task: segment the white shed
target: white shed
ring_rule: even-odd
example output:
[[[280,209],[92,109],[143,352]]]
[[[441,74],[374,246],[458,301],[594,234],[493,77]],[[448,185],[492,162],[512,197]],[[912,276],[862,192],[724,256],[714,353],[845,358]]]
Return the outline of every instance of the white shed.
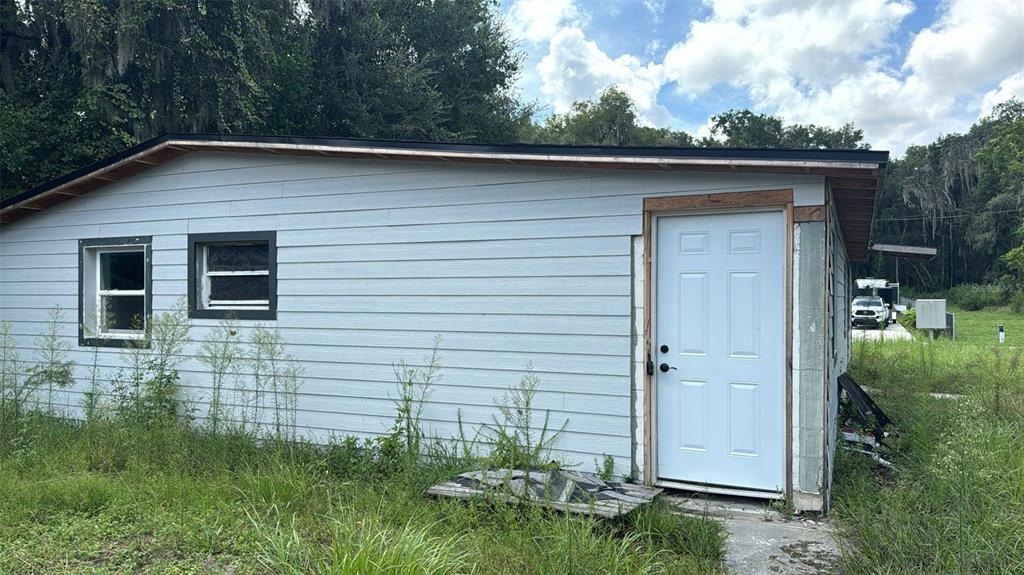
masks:
[[[228,313],[238,316],[243,331],[260,322],[278,327],[307,374],[298,403],[298,431],[314,441],[340,434],[372,435],[386,432],[393,418],[393,362],[419,363],[439,333],[444,376],[423,414],[433,434],[451,436],[460,411],[467,424],[489,422],[496,397],[518,380],[529,362],[541,380],[536,406],[568,424],[555,445],[562,459],[588,470],[605,454],[615,458],[617,472],[667,487],[770,498],[790,497],[797,509],[827,510],[835,444],[837,380],[849,359],[849,261],[866,258],[877,190],[889,155],[885,152],[477,145],[281,137],[166,135],[3,201],[0,205],[0,319],[7,320],[27,351],[53,306],[75,311],[62,330],[72,344],[83,381],[95,346],[104,367],[117,367],[117,345],[138,335],[128,318],[163,311],[187,295],[192,326],[199,338]],[[201,397],[208,375],[191,358],[182,367],[183,378]],[[81,402],[81,386],[67,392],[62,401],[72,409]],[[101,297],[111,311],[102,319],[96,308]]]

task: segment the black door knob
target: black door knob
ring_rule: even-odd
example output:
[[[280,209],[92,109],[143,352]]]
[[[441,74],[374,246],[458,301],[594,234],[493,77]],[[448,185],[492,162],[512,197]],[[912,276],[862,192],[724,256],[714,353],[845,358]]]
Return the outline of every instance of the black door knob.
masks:
[[[671,369],[673,370],[678,369],[670,366],[666,363],[661,363],[659,366],[660,371],[663,372],[667,372]]]
[[[669,347],[668,346],[663,344],[659,348],[661,353],[668,353],[669,349]]]

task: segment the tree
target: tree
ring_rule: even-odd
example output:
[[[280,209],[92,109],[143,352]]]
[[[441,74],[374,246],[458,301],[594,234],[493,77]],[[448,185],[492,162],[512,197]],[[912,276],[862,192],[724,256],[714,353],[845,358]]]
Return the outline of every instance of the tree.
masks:
[[[1022,244],[1007,251],[1001,258],[1008,266],[1020,274],[1024,274],[1024,223],[1015,232]]]
[[[909,262],[909,274],[901,274],[910,284],[927,291],[945,289],[961,283],[997,281],[1012,268],[1013,257],[1003,256],[1018,245],[1015,232],[1024,222],[1024,102],[1010,100],[976,123],[966,133],[944,135],[930,145],[910,147],[902,159],[890,161],[880,197],[873,237],[877,243],[910,243],[932,245],[939,248],[939,256],[927,262]]]
[[[834,149],[869,149],[869,145],[863,141],[863,131],[848,123],[837,129],[809,124],[784,125],[780,118],[763,114],[757,114],[749,110],[732,110],[712,116],[711,137],[703,138],[701,145],[711,147],[720,146],[742,148]]]
[[[637,146],[690,146],[694,144],[693,138],[684,132],[639,125],[635,105],[626,93],[614,86],[604,90],[597,101],[575,101],[570,112],[552,115],[530,135],[529,139],[536,142],[581,145]]]

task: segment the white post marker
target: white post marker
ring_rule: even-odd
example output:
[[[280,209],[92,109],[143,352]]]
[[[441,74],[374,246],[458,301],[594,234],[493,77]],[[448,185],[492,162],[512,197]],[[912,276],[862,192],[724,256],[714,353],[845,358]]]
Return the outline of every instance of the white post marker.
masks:
[[[1005,333],[1004,326],[1000,324],[999,326],[998,324],[998,339],[1000,344],[1003,344],[1005,341]]]

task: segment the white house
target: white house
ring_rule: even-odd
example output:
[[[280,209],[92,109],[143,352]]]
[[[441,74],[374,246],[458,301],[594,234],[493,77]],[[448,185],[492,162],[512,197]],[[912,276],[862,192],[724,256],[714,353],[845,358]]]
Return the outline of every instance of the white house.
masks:
[[[488,422],[503,391],[518,381],[529,362],[541,380],[537,406],[567,424],[556,445],[561,457],[586,469],[605,454],[613,456],[619,472],[663,486],[771,498],[790,497],[798,509],[823,510],[829,505],[839,377],[849,359],[849,261],[866,258],[877,190],[889,156],[886,152],[468,145],[412,142],[211,135],[169,135],[154,139],[0,203],[0,319],[10,321],[26,355],[54,305],[71,312],[64,328],[83,379],[95,345],[104,367],[119,366],[117,344],[136,336],[129,318],[160,312],[187,295],[194,333],[200,338],[228,312],[239,316],[242,331],[258,323],[277,326],[306,370],[296,418],[300,432],[315,441],[336,434],[372,435],[386,432],[394,416],[394,362],[420,363],[440,333],[443,375],[423,414],[430,431],[444,438],[454,433],[459,410],[468,424]],[[182,378],[200,398],[208,375],[191,358],[183,365]],[[81,385],[64,396],[67,406],[79,406]],[[81,326],[93,324],[100,333],[87,338]],[[111,312],[97,320],[100,299]]]

